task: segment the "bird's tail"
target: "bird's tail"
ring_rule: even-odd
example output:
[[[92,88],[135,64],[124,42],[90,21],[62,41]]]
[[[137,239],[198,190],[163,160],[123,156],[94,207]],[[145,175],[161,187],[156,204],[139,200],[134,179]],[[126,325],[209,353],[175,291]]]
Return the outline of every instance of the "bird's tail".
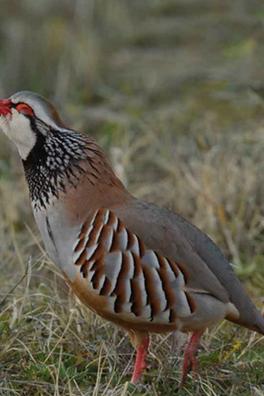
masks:
[[[250,322],[242,316],[238,318],[234,318],[233,316],[228,316],[227,319],[231,321],[249,329],[257,332],[263,335],[264,335],[264,318],[256,309],[255,314],[255,320],[250,321]]]

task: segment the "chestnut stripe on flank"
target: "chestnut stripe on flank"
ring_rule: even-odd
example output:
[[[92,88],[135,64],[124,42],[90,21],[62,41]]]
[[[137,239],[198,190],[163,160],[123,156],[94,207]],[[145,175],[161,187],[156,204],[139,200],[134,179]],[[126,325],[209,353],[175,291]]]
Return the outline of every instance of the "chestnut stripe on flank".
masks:
[[[102,244],[98,244],[98,245],[89,259],[89,261],[96,261],[100,259],[104,256],[105,252],[103,248]]]
[[[100,270],[98,269],[99,270],[95,271],[91,279],[91,282],[94,289],[98,289],[99,287],[101,278],[104,276],[104,272],[101,268]]]
[[[141,316],[143,307],[142,301],[141,290],[139,284],[139,279],[137,278],[132,278],[130,282],[131,288],[131,292],[130,301],[128,301],[132,303],[131,310],[131,312],[135,314],[135,316]]]
[[[112,243],[113,237],[113,232],[111,227],[107,225],[104,225],[102,229],[98,239],[98,243],[102,243],[103,246],[107,252],[110,251]]]
[[[76,253],[80,251],[82,251],[85,246],[85,237],[82,237],[77,244],[74,250],[75,254]]]
[[[117,219],[115,215],[112,211],[110,211],[109,216],[108,223],[107,223],[112,229],[115,225],[116,223],[117,225]]]
[[[104,222],[104,212],[100,209],[97,214],[95,218],[93,223],[93,227],[90,233],[87,245],[87,247],[89,247],[94,244],[96,243],[96,242],[99,238]]]
[[[84,222],[84,223],[82,227],[79,235],[79,239],[85,238],[85,237],[88,232],[89,228],[91,224],[88,221]]]
[[[127,239],[128,237],[127,249],[130,250],[133,246],[136,241],[136,239],[134,235],[135,234],[132,234],[128,229],[127,231]]]
[[[133,260],[134,266],[134,271],[133,278],[135,278],[141,274],[142,272],[142,268],[140,259],[137,255],[132,252],[132,254],[131,252]]]
[[[112,294],[117,296],[114,305],[114,310],[117,314],[118,313],[122,311],[122,306],[126,301],[126,279],[128,275],[129,269],[130,269],[128,260],[123,252],[122,257],[122,261],[116,284]]]
[[[92,245],[96,244],[96,242],[101,231],[102,225],[97,225],[96,227],[94,226],[91,231],[89,237],[88,241],[86,245],[87,247],[91,247]]]
[[[103,210],[102,208],[103,214],[103,223],[106,224],[108,223],[110,215],[110,211],[109,210],[104,208]]]
[[[105,275],[104,266],[104,262],[102,259],[97,261],[92,265],[91,270],[91,271],[95,271],[91,279],[91,282],[94,289],[98,289],[99,287],[101,278]]]
[[[152,273],[152,269],[145,267],[144,266],[143,271],[145,282],[145,286],[147,297],[147,304],[150,304],[151,312],[151,320],[152,320],[154,316],[160,312],[160,304],[157,293],[156,294],[154,280]]]
[[[140,257],[143,257],[145,253],[145,248],[144,244],[138,236],[136,234],[136,238],[138,245],[139,249],[139,253]]]
[[[179,276],[179,270],[175,262],[174,262],[167,258],[167,261],[170,266],[170,267],[174,274],[176,278]]]
[[[114,232],[111,245],[109,251],[111,252],[118,251],[119,249],[119,234],[118,232]]]
[[[88,272],[89,264],[90,264],[87,260],[84,262],[85,263],[81,265],[80,271],[83,275],[84,278],[87,278],[88,276]]]
[[[106,277],[105,279],[102,287],[99,294],[104,296],[108,296],[111,290],[112,286],[111,281]]]
[[[118,217],[117,231],[117,232],[121,232],[122,230],[123,225]]]
[[[74,263],[76,265],[80,265],[84,264],[85,260],[86,262],[87,253],[86,255],[86,250],[83,250],[83,251],[78,258]]]
[[[188,273],[182,264],[177,262],[177,265],[183,276],[185,284],[187,283],[189,277]]]
[[[175,298],[175,294],[173,288],[171,287],[167,271],[161,257],[157,254],[155,255],[157,256],[160,266],[160,267],[157,271],[159,275],[163,291],[164,291],[167,303],[166,307],[164,311],[168,309],[168,308],[172,308],[175,304],[176,303]]]

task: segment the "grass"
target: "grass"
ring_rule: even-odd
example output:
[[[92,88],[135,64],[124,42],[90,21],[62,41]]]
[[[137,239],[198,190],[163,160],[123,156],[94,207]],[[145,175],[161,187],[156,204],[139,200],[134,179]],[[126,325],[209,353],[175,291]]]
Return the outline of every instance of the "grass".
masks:
[[[4,96],[25,88],[37,91],[54,99],[72,126],[95,136],[108,153],[116,171],[135,195],[178,211],[212,236],[235,266],[235,270],[258,307],[263,310],[264,287],[263,150],[263,41],[261,37],[261,23],[263,19],[263,6],[261,1],[210,2],[205,0],[185,1],[114,1],[27,1],[4,1],[1,8],[0,47],[0,95]],[[64,284],[60,274],[46,256],[33,220],[20,162],[13,147],[0,135],[0,395],[72,395],[121,395],[174,395],[177,391],[182,354],[174,336],[153,336],[148,362],[149,366],[141,385],[134,387],[129,382],[133,359],[133,351],[124,333],[96,316],[79,303]],[[200,377],[189,381],[177,395],[246,395],[259,396],[264,394],[264,358],[263,337],[226,322],[207,332],[200,348]]]

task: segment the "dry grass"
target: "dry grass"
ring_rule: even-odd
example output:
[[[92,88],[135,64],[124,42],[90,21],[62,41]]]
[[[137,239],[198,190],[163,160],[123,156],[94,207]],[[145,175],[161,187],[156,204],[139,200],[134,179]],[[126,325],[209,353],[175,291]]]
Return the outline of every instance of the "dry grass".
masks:
[[[75,127],[93,134],[109,153],[116,170],[135,195],[178,211],[211,235],[234,264],[237,272],[257,305],[262,309],[264,294],[264,195],[263,180],[264,164],[263,153],[264,145],[262,85],[263,71],[263,44],[261,25],[263,21],[263,9],[260,1],[209,2],[204,0],[188,1],[129,1],[41,1],[26,0],[22,1],[3,1],[0,34],[0,89],[2,96],[27,87],[54,98]],[[45,255],[32,217],[20,163],[13,148],[1,137],[0,162],[0,395],[119,395],[174,395],[177,390],[182,353],[172,347],[173,337],[153,337],[149,359],[150,366],[141,385],[134,387],[128,383],[132,365],[132,349],[123,333],[86,310],[68,291],[57,270]],[[250,395],[259,396],[264,394],[264,358],[263,337],[227,323],[205,334],[200,353],[200,377],[188,383],[178,395]]]

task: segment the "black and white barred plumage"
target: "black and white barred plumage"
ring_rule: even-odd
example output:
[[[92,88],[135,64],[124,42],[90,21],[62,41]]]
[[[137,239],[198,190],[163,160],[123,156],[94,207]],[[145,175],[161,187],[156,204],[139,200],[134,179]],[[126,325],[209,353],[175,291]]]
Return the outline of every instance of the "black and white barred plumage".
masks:
[[[79,177],[83,170],[78,163],[87,158],[87,143],[85,137],[71,130],[64,129],[62,130],[57,130],[47,125],[38,119],[31,120],[31,126],[37,137],[35,145],[27,157],[23,162],[26,177],[29,187],[30,194],[35,210],[48,205],[53,195],[58,198],[59,193],[65,191],[65,183],[68,182],[73,185],[79,182]]]

